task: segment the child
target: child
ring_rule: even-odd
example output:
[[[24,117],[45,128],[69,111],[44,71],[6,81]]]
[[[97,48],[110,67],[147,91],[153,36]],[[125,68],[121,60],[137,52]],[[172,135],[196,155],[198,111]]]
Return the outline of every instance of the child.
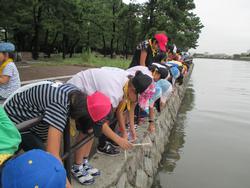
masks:
[[[21,141],[21,137],[20,134],[12,122],[8,117],[4,111],[2,107],[0,107],[0,138],[1,136],[0,145],[0,187],[7,188],[30,187],[45,187],[49,188],[56,187],[65,187],[66,183],[66,173],[62,165],[56,158],[49,154],[40,150],[32,150],[17,157],[13,157],[14,153],[18,150],[18,147]]]
[[[21,86],[19,85],[21,85],[18,71],[13,61],[14,61],[14,56],[13,52],[15,51],[15,46],[11,43],[0,43],[0,100],[4,100],[5,99],[16,90]]]
[[[157,63],[152,63],[152,65],[148,67],[142,66],[135,66],[128,69],[126,71],[130,74],[134,75],[137,71],[141,71],[143,73],[151,77],[155,82],[161,79],[163,79],[167,78],[169,70],[169,68],[163,64]]]
[[[133,74],[138,71],[142,71],[143,73],[148,75],[156,82],[160,80],[161,79],[166,79],[169,73],[168,74],[169,70],[168,67],[163,64],[159,63],[152,63],[152,64],[149,68],[144,66],[135,66],[125,70],[131,74]],[[142,110],[138,104],[135,109],[135,123],[138,124],[139,124],[141,115],[140,116]],[[147,104],[143,106],[145,107],[143,108],[147,107],[148,104]]]
[[[162,52],[166,52],[166,46],[168,41],[168,37],[164,34],[162,33],[158,33],[160,34],[154,34],[156,35],[152,38],[148,40],[146,40],[142,42],[137,46],[131,63],[129,67],[131,68],[132,67],[140,65],[149,67],[154,61],[154,59],[156,56],[158,52],[158,49],[162,51]]]
[[[138,95],[143,93],[149,86],[152,82],[152,78],[145,74],[139,71],[134,76],[130,76],[129,73],[124,70],[118,68],[104,67],[106,68],[87,69],[89,70],[82,71],[72,77],[68,82],[78,87],[83,93],[91,94],[96,91],[100,91],[110,98],[113,110],[116,114],[117,119],[121,129],[123,138],[127,139],[127,133],[125,127],[125,120],[122,112],[126,109],[128,109],[130,118],[131,128],[130,130],[134,139],[136,139],[136,133],[134,127],[134,111],[135,105],[138,100]],[[113,146],[107,139],[103,134],[99,139],[99,143],[97,152],[111,156],[118,155],[120,151]],[[112,128],[115,129],[115,122]]]
[[[150,132],[154,132],[155,130],[155,124],[154,116],[155,118],[154,112],[154,108],[155,102],[159,100],[159,103],[161,104],[158,104],[160,108],[160,109],[164,107],[165,107],[166,101],[168,100],[172,93],[173,89],[171,83],[165,79],[162,79],[156,82],[156,91],[151,100],[150,98],[149,105],[149,124],[148,131]]]
[[[83,133],[78,136],[77,140],[82,139],[81,135],[87,134],[93,130],[94,134],[99,135],[101,131],[108,137],[118,144],[122,149],[129,149],[132,145],[126,140],[116,135],[110,128],[108,123],[110,119],[111,109],[110,99],[100,92],[94,92],[90,95],[86,95],[73,85],[69,84],[56,83],[48,81],[44,81],[24,86],[19,89],[6,100],[4,106],[6,112],[10,119],[17,124],[36,117],[42,116],[42,123],[31,128],[26,132],[22,134],[22,139],[21,148],[25,150],[25,151],[33,149],[45,149],[43,142],[47,141],[47,145],[46,150],[60,160],[61,139],[69,117],[75,120],[77,129]],[[84,145],[75,152],[75,165],[72,169],[73,175],[83,184],[91,184],[95,182],[93,176],[100,175],[100,171],[97,169],[90,166],[87,160],[82,159],[89,154],[91,147],[88,145]]]
[[[0,167],[4,162],[6,160],[10,157],[16,152],[21,141],[21,137],[18,131],[14,125],[8,117],[2,107],[0,107],[0,138],[1,136],[0,145]]]

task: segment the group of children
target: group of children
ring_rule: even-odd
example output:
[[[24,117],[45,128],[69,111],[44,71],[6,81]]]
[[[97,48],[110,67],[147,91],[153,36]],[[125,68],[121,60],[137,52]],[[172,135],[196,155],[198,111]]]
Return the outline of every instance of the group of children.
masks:
[[[7,43],[0,43],[0,97],[5,100],[0,112],[0,167],[0,171],[2,187],[66,187],[71,187],[64,169],[61,164],[62,160],[60,154],[61,142],[64,130],[70,119],[75,120],[75,126],[79,133],[75,140],[79,141],[91,133],[100,138],[96,152],[114,157],[120,153],[120,149],[127,150],[132,148],[132,144],[137,138],[136,128],[143,118],[148,115],[148,132],[155,132],[155,108],[160,112],[164,107],[176,84],[182,84],[183,78],[188,72],[189,64],[182,60],[182,56],[166,48],[168,39],[165,34],[161,33],[141,43],[137,47],[130,68],[126,70],[112,67],[93,68],[79,72],[65,83],[60,82],[44,81],[27,85],[20,87],[20,80],[17,71],[10,54],[14,51],[14,45]],[[74,163],[71,170],[73,176],[83,185],[93,184],[96,177],[101,174],[100,170],[90,165],[88,159],[93,143],[93,138],[74,153]],[[37,117],[41,117],[41,122],[24,132],[19,133],[15,125]],[[19,151],[24,151],[24,154],[18,155]],[[9,90],[3,88],[12,88],[14,91]]]

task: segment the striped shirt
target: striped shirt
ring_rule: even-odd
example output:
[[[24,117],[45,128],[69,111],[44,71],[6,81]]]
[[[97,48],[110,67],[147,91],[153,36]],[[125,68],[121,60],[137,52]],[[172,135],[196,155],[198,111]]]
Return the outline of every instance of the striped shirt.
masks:
[[[7,100],[5,104],[4,103],[4,108],[9,117],[13,122],[17,124],[27,120],[32,119],[36,117],[42,116],[42,123],[30,129],[30,131],[38,135],[41,139],[46,140],[49,126],[52,126],[62,132],[66,126],[69,113],[69,101],[68,97],[70,92],[78,89],[74,86],[70,84],[66,84],[56,83],[48,81],[43,81],[45,82],[41,82],[24,86],[19,89],[11,96]]]

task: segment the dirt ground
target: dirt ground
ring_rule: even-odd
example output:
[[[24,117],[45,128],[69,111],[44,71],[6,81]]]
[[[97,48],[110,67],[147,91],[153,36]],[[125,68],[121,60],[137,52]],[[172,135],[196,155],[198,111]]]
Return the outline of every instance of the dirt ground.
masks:
[[[63,76],[72,75],[77,73],[81,71],[82,70],[87,69],[86,67],[76,66],[69,65],[69,66],[64,65],[62,66],[45,66],[41,65],[23,64],[17,64],[17,66],[20,76],[21,81],[25,81],[39,79],[52,77]]]

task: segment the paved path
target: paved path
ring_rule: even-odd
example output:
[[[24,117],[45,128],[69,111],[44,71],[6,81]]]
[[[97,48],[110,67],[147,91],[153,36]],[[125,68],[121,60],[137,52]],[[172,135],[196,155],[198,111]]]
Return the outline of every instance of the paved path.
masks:
[[[24,85],[33,83],[46,80],[57,80],[66,81],[74,75],[69,75],[67,76],[63,76],[51,77],[39,79],[30,80],[24,81],[21,82],[21,85]]]
[[[17,64],[17,67],[19,71],[21,81],[23,82],[25,81],[42,79],[47,78],[57,77],[66,76],[70,76],[75,74],[87,68],[87,67],[76,66],[68,65],[70,66],[65,65],[59,66],[60,65],[52,66],[39,65],[25,64]]]

